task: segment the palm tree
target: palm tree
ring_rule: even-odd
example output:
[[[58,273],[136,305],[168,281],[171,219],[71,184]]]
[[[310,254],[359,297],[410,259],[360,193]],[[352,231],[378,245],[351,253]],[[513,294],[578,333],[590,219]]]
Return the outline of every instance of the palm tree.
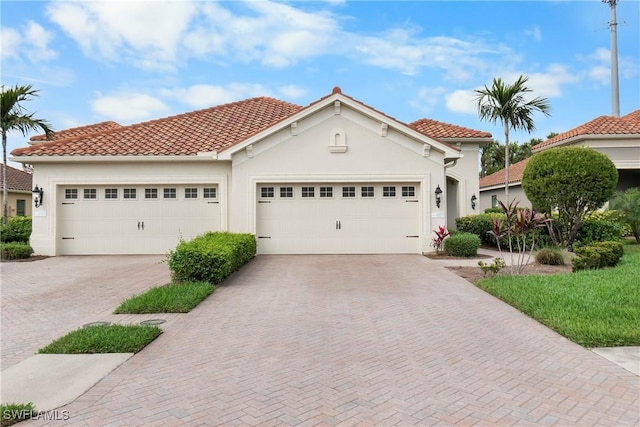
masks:
[[[504,83],[501,78],[494,78],[491,88],[486,86],[482,89],[475,91],[477,95],[476,100],[480,119],[496,124],[499,120],[504,127],[505,141],[505,195],[506,203],[509,203],[508,189],[509,185],[509,133],[510,129],[519,130],[524,130],[530,133],[535,130],[532,114],[537,111],[549,116],[551,107],[547,99],[539,97],[530,100],[526,100],[526,95],[533,91],[525,85],[529,78],[521,75],[516,82],[511,85]]]
[[[616,192],[610,201],[610,208],[612,209],[621,211],[623,215],[623,220],[629,225],[637,243],[640,243],[640,187],[632,187],[623,192]]]
[[[21,103],[29,100],[34,97],[38,96],[38,91],[33,89],[31,85],[21,86],[16,85],[15,87],[7,88],[3,85],[0,94],[0,104],[3,156],[3,224],[7,225],[8,217],[8,196],[6,172],[7,166],[7,132],[14,130],[18,130],[25,136],[31,131],[41,131],[45,133],[48,139],[52,137],[53,131],[49,123],[45,120],[34,118],[34,114],[26,112]]]

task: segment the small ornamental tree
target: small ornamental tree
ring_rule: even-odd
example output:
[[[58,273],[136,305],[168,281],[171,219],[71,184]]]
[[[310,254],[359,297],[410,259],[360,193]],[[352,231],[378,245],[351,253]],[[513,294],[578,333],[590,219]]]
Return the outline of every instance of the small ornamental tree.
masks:
[[[573,242],[586,214],[603,206],[614,193],[618,179],[618,173],[614,164],[606,155],[586,147],[562,147],[543,151],[530,159],[523,173],[522,186],[534,209],[548,215],[557,210],[558,218],[553,227],[549,226],[549,232],[555,244],[572,249]]]

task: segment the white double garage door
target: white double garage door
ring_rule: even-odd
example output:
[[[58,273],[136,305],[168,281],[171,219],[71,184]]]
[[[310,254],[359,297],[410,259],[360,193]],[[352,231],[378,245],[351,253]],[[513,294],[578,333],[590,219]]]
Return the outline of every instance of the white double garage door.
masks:
[[[384,253],[420,253],[422,203],[419,183],[319,183],[287,184],[259,184],[257,190],[256,234],[260,253],[271,254],[351,254]]]
[[[421,253],[421,221],[422,203],[419,183],[345,183],[280,183],[258,184],[256,189],[255,232],[258,242],[258,252],[264,254]],[[203,232],[222,230],[221,211],[228,205],[219,199],[220,193],[217,185],[179,185],[66,186],[58,189],[57,225],[58,253],[64,255],[117,254],[162,254],[174,249],[181,239],[188,240]]]

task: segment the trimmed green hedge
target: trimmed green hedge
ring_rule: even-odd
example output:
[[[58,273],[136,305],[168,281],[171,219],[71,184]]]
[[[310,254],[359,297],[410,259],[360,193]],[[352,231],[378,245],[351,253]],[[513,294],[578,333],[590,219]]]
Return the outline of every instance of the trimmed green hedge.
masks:
[[[23,216],[9,217],[7,225],[0,223],[0,240],[2,243],[15,242],[28,243],[29,241],[32,230],[32,218]]]
[[[574,249],[577,257],[573,259],[572,266],[572,270],[576,271],[588,269],[595,269],[607,267],[612,267],[618,264],[623,255],[624,251],[622,243],[617,241],[606,241],[604,242],[598,242],[591,245],[581,247]]]
[[[481,244],[481,240],[476,234],[464,232],[457,232],[444,240],[444,251],[448,256],[471,257],[477,255],[477,252]]]
[[[28,244],[19,242],[11,242],[9,243],[0,243],[0,259],[5,260],[25,259],[30,257],[30,255],[34,252],[32,248]]]
[[[485,213],[483,214],[477,214],[456,218],[456,227],[458,231],[478,235],[483,245],[484,244],[497,247],[496,239],[491,235],[487,233],[493,229],[493,219],[501,219],[506,220],[506,215],[503,213]]]
[[[174,282],[182,282],[191,281],[200,282],[204,281],[215,285],[221,282],[250,260],[256,255],[257,246],[255,236],[248,234],[240,234],[224,232],[210,232],[199,236],[190,241],[180,243],[175,250],[170,252],[168,256],[168,262]]]

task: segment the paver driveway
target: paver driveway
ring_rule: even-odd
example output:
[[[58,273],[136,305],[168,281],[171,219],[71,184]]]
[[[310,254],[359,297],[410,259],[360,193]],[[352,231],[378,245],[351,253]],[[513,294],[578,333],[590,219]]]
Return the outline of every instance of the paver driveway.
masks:
[[[637,425],[640,387],[638,377],[565,339],[469,284],[433,261],[419,256],[258,256],[190,314],[176,315],[165,325],[165,334],[67,407],[72,425],[345,425]],[[30,421],[24,425],[40,425],[44,421]],[[39,287],[48,285],[44,277]],[[99,276],[92,283],[99,286]]]

